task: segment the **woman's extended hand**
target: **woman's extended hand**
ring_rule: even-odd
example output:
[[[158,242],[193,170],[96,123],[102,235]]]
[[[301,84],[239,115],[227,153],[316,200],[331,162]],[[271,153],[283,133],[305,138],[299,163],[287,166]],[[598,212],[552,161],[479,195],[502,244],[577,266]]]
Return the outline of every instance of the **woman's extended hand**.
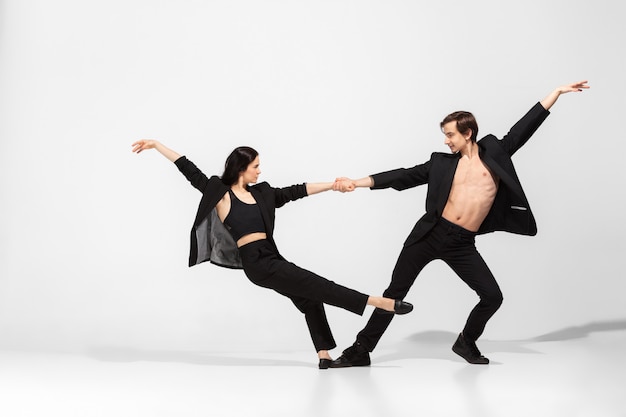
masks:
[[[151,149],[155,149],[168,159],[173,162],[182,156],[159,142],[160,141],[149,139],[142,139],[133,143],[132,146],[133,147],[132,151],[138,154],[144,150]]]

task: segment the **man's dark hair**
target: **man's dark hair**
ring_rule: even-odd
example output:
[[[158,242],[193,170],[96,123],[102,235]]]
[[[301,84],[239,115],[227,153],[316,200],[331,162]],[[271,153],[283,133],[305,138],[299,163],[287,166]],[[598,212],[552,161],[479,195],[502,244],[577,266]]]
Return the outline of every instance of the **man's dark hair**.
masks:
[[[249,164],[258,156],[258,152],[250,147],[242,146],[233,150],[226,160],[225,165],[224,172],[221,179],[224,184],[229,186],[235,184],[237,181],[240,173],[246,170]]]
[[[440,126],[443,130],[443,126],[449,122],[456,121],[457,125],[457,129],[461,134],[465,135],[471,129],[472,132],[471,139],[475,143],[477,140],[478,130],[478,126],[475,118],[472,113],[465,111],[456,111],[446,116],[440,124]]]

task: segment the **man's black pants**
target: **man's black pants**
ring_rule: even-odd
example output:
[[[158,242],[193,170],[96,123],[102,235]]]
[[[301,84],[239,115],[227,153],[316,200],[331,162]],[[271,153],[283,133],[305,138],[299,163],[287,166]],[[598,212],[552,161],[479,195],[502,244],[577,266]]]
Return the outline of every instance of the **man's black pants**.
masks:
[[[395,299],[404,299],[421,270],[430,262],[437,259],[441,259],[471,288],[478,294],[480,301],[470,313],[463,331],[464,337],[469,340],[476,341],[483,332],[487,322],[499,308],[503,300],[501,291],[492,273],[475,247],[475,233],[461,227],[441,218],[433,229],[422,239],[416,243],[402,249],[393,272],[391,282],[383,295]],[[358,333],[357,340],[369,351],[373,351],[394,316],[375,309],[365,328]]]

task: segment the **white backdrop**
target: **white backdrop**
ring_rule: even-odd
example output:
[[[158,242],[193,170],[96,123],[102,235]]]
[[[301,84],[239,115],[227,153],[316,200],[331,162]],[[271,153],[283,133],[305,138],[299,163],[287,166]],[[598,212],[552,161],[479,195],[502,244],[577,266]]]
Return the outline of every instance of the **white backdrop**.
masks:
[[[607,0],[501,2],[493,1],[279,1],[31,0],[0,0],[0,348],[76,352],[105,348],[211,351],[312,348],[303,318],[287,299],[248,283],[243,273],[208,265],[187,268],[189,232],[200,196],[173,166],[154,151],[133,155],[130,144],[141,137],[157,138],[194,161],[208,174],[221,174],[224,159],[236,145],[253,145],[261,154],[262,179],[278,187],[306,181],[330,181],[340,175],[356,177],[424,162],[432,151],[446,151],[437,123],[449,112],[465,108],[477,116],[481,132],[502,136],[519,117],[557,85],[589,78],[592,90],[561,97],[536,135],[514,160],[538,222],[539,234],[534,238],[497,233],[478,238],[477,245],[501,284],[506,300],[484,334],[491,339],[522,339],[575,326],[625,319],[623,269],[626,201],[623,182],[625,33],[617,3]],[[385,288],[404,239],[424,209],[425,187],[401,192],[360,190],[347,196],[331,192],[292,203],[278,211],[276,240],[284,256],[300,265],[363,292],[378,294]],[[477,298],[441,263],[426,268],[406,299],[417,305],[413,315],[396,318],[381,343],[388,344],[428,329],[458,332]],[[351,343],[371,311],[362,318],[329,306],[328,312],[340,349]]]

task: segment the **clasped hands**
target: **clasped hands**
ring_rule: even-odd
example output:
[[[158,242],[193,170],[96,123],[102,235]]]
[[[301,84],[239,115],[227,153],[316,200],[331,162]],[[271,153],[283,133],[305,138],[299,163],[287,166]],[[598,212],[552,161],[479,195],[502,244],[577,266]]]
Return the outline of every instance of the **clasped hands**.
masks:
[[[343,193],[347,192],[351,192],[355,190],[356,186],[355,181],[349,178],[345,177],[338,177],[334,182],[332,187],[333,191],[338,191]]]

